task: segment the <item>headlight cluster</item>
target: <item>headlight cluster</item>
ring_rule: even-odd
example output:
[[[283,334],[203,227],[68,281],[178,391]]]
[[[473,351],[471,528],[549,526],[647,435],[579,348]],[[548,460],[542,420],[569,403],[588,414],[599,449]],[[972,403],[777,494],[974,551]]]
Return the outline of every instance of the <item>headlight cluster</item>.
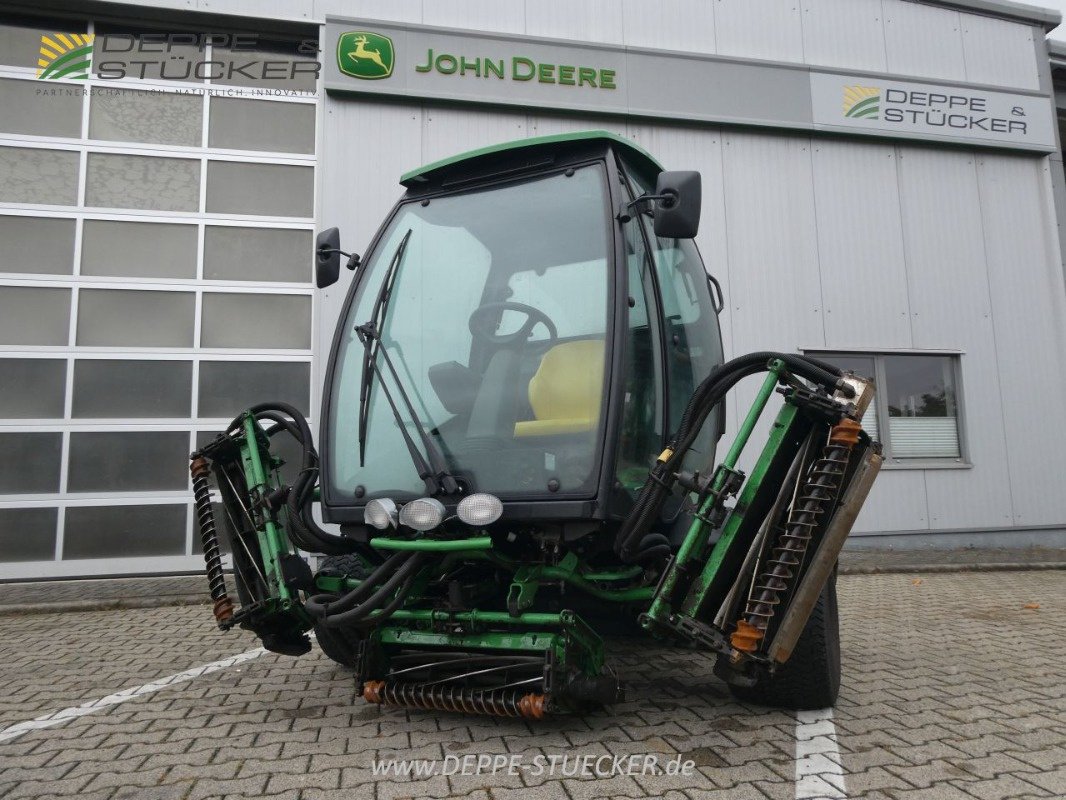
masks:
[[[420,531],[432,530],[441,524],[446,514],[444,505],[436,498],[421,498],[399,506],[390,498],[378,498],[368,502],[364,510],[364,520],[375,529],[384,530],[402,525]],[[502,501],[494,495],[483,493],[468,495],[460,501],[456,510],[457,515],[463,522],[476,527],[484,527],[499,519],[503,511]]]

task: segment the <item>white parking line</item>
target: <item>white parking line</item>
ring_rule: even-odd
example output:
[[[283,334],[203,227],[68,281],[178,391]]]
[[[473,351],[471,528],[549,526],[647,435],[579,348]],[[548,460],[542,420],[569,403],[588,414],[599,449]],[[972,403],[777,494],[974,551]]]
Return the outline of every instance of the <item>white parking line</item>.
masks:
[[[75,707],[68,708],[27,721],[16,724],[0,731],[0,742],[12,740],[30,731],[52,727],[80,717],[95,713],[115,705],[218,671],[258,658],[269,652],[261,647],[237,655],[189,669],[141,686],[124,690]]]
[[[797,800],[846,800],[847,796],[832,708],[812,711],[801,711],[797,713],[796,737],[796,773],[795,792]]]

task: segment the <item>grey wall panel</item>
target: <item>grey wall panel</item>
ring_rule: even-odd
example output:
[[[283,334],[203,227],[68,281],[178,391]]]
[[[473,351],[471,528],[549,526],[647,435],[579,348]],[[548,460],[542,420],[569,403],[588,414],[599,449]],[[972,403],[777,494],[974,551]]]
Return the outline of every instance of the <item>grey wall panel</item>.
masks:
[[[58,492],[60,488],[62,436],[60,432],[32,432],[0,432],[0,495],[20,495]]]
[[[802,346],[817,346],[824,343],[810,148],[809,139],[727,132],[723,145],[725,210],[725,230],[704,230],[702,235],[725,241],[729,266],[727,279],[723,283],[732,341],[726,357],[767,349],[791,352]],[[760,379],[742,381],[727,407],[730,411],[731,431],[739,424],[739,416],[752,402]],[[756,432],[757,442],[766,434],[774,415],[768,413]],[[750,454],[744,466],[750,468],[754,454]]]
[[[809,139],[732,132],[725,135],[723,154],[725,169],[723,190],[728,199],[724,231],[703,229],[703,236],[727,242],[729,270],[726,298],[731,314],[736,353],[765,349],[793,350],[824,345],[811,153]]]
[[[1061,365],[1066,364],[1066,298],[1048,175],[1049,161],[996,155],[981,155],[978,167],[996,342],[997,364],[1005,402],[1004,428],[1006,433],[1015,525],[1060,524],[1066,517],[1066,493],[1062,489],[1062,471],[1054,467],[1062,460],[1062,437],[1054,426],[1066,416],[1066,376]]]
[[[83,232],[80,274],[88,276],[123,276],[157,278],[167,277],[196,278],[197,242],[197,226],[166,223],[136,222],[105,220],[85,220]]]
[[[1003,426],[1003,408],[998,370],[995,334],[988,284],[977,175],[973,153],[901,148],[899,170],[911,320],[915,347],[966,350],[961,359],[963,420],[972,470],[929,470],[926,476],[930,527],[956,529],[1011,524],[1011,493]]]
[[[804,61],[809,64],[870,70],[884,70],[886,66],[884,37],[881,19],[881,0],[801,0],[804,50]]]
[[[72,270],[76,222],[73,218],[14,216],[0,216],[0,271],[20,273],[57,274],[70,274]]]
[[[435,0],[422,6],[420,21],[428,25],[498,32],[523,33],[525,25],[525,10],[522,2],[497,2],[493,0]],[[393,3],[389,3],[389,9],[379,11],[379,16],[388,13],[387,19],[401,19],[394,14],[405,14],[405,9],[393,10]]]
[[[66,150],[59,151],[40,148],[5,147],[0,147],[0,202],[59,205],[76,205],[77,199],[79,156],[77,152]]]
[[[182,505],[108,506],[68,507],[66,511],[63,553],[63,559],[96,558],[126,558],[140,556],[181,555],[185,553],[187,507]]]
[[[353,194],[346,180],[322,180],[319,224],[321,228],[336,226],[340,227],[342,247],[365,254],[374,233],[403,191],[398,182],[400,175],[422,164],[422,112],[419,106],[357,101],[332,102],[327,100],[327,111],[324,117],[324,146],[321,156],[323,164],[331,165],[324,175],[359,175],[362,191]],[[340,281],[318,293],[318,351],[323,357],[316,358],[313,386],[322,387],[326,358],[331,346],[334,328],[353,274],[343,270]],[[375,148],[373,159],[362,158],[370,142],[389,141],[389,147]],[[312,402],[317,402],[317,387]]]
[[[797,0],[715,0],[714,7],[717,54],[724,55],[802,63],[804,57],[803,50],[802,10]]]
[[[163,361],[79,359],[74,366],[72,406],[73,418],[126,419],[151,418],[185,418],[191,414],[192,376],[192,362],[172,360]]]
[[[70,290],[65,288],[36,287],[32,286],[2,286],[0,290],[0,345],[26,345],[57,346],[67,345],[69,338]]]
[[[887,66],[890,71],[900,74],[955,80],[966,80],[966,63],[963,51],[962,24],[960,11],[898,0],[884,0],[884,25]]]
[[[220,348],[312,349],[311,320],[312,297],[305,295],[218,293],[205,292],[203,296],[200,347]]]
[[[575,3],[570,0],[525,0],[526,33],[530,35],[583,41],[622,44],[624,39],[621,0],[587,0],[581,3]]]
[[[323,20],[328,15],[390,20],[416,23],[422,21],[423,11],[423,0],[391,0],[386,5],[379,0],[314,0],[313,11],[315,20]]]
[[[528,136],[542,136],[590,129],[605,130],[625,136],[637,136],[641,126],[637,125],[628,125],[623,121],[610,118],[600,118],[557,115],[547,113],[531,114],[529,120]]]
[[[5,561],[36,561],[53,560],[55,553],[57,508],[8,508],[0,509],[0,549]]]
[[[928,517],[927,494],[924,470],[882,470],[854,526],[855,533],[895,530],[923,530],[928,528]]]
[[[195,295],[191,292],[173,292],[106,289],[84,289],[79,292],[79,302],[76,341],[78,346],[131,347],[190,347],[194,345]]]
[[[968,81],[1028,89],[1039,89],[1039,77],[1036,50],[1033,40],[1033,30],[1029,25],[980,16],[967,14],[962,17],[963,29],[963,39]]]
[[[428,163],[462,151],[474,149],[490,144],[526,137],[527,117],[524,112],[485,111],[459,108],[430,107],[425,110],[423,118],[422,150],[421,155],[422,163]]]
[[[181,491],[189,489],[188,460],[189,434],[183,431],[73,431],[70,436],[68,491],[73,492],[130,492]]]
[[[702,0],[661,0],[652,4],[644,0],[622,0],[622,18],[624,43],[630,46],[704,53],[715,53],[715,18],[716,4]]]
[[[6,79],[0,79],[0,107],[5,108],[0,127],[5,133],[16,133],[40,136],[79,138],[81,126],[81,110],[83,99],[79,92],[60,92],[46,98],[42,98],[40,84],[33,80]]]
[[[66,359],[0,358],[0,418],[15,419],[36,419],[63,418],[67,364]]]
[[[819,140],[814,147],[814,178],[826,345],[834,350],[858,347],[911,347],[911,340],[894,146]]]

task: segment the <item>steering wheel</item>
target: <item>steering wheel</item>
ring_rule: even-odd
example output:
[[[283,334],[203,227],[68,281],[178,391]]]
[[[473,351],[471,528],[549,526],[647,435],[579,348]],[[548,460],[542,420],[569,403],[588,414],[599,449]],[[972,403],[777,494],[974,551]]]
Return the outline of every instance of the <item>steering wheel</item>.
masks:
[[[546,342],[538,343],[546,348],[551,346],[557,341],[558,335],[556,326],[545,313],[531,306],[515,302],[495,302],[482,305],[471,314],[468,325],[473,338],[495,346],[506,346],[527,341],[537,324],[543,324],[547,330],[549,337]],[[499,317],[503,311],[516,311],[526,315],[527,319],[517,331],[509,334],[497,334],[494,329]]]

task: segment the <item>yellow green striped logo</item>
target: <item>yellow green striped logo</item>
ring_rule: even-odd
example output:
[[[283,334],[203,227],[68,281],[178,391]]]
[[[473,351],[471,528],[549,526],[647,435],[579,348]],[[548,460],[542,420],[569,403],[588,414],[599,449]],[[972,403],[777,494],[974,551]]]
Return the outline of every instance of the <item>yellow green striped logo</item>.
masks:
[[[879,119],[880,89],[876,87],[858,86],[844,86],[843,114],[848,118],[873,119]]]
[[[56,33],[42,35],[36,77],[40,79],[87,79],[90,67],[94,35],[85,33]]]

